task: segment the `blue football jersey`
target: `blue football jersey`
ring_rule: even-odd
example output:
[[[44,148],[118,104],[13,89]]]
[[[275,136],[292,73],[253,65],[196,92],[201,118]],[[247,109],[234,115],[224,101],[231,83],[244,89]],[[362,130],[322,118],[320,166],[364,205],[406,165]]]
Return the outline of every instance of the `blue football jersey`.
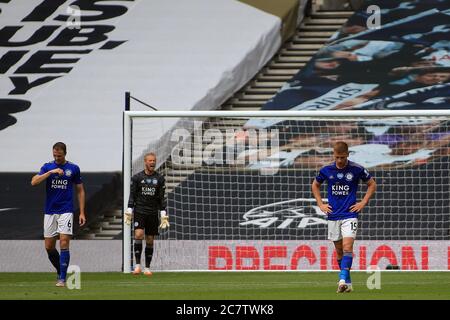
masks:
[[[45,214],[61,214],[75,211],[74,210],[73,205],[73,184],[82,184],[80,169],[77,165],[67,161],[64,165],[58,165],[53,161],[43,165],[39,173],[41,175],[53,169],[60,168],[64,171],[64,175],[52,174],[46,179],[46,195]]]
[[[358,212],[350,212],[350,207],[356,203],[356,198],[358,186],[360,180],[366,182],[372,178],[369,172],[361,166],[349,160],[345,168],[339,169],[337,168],[335,163],[322,167],[315,179],[320,183],[327,181],[328,185],[327,189],[328,193],[328,203],[331,207],[332,211],[328,216],[328,220],[341,220],[351,218],[358,218]]]

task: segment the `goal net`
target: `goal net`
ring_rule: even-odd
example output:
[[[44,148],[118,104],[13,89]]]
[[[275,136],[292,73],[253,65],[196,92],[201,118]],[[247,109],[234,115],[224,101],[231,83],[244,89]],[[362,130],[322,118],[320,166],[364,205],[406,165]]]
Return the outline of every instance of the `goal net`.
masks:
[[[143,155],[151,151],[156,153],[158,171],[165,176],[167,209],[171,227],[161,231],[155,242],[155,249],[151,269],[157,270],[338,270],[333,244],[327,240],[327,217],[317,206],[311,191],[311,185],[320,167],[333,162],[332,145],[338,141],[346,141],[350,147],[349,159],[365,167],[378,183],[377,192],[359,216],[358,230],[354,248],[353,270],[397,268],[404,270],[448,270],[450,258],[450,160],[450,112],[435,110],[373,111],[286,111],[282,112],[262,111],[255,112],[209,111],[177,112],[173,111],[124,112],[124,208],[128,204],[130,177],[143,169]],[[130,272],[133,264],[132,246],[133,228],[124,224],[124,272]],[[357,199],[362,199],[367,188],[361,181]],[[322,199],[327,200],[325,183],[321,188]]]

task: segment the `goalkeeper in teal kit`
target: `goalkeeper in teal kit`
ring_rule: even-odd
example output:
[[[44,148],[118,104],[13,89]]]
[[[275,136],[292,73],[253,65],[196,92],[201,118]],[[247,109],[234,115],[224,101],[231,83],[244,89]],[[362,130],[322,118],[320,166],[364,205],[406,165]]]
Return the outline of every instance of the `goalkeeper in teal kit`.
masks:
[[[133,274],[138,276],[141,272],[141,256],[143,247],[144,233],[146,242],[145,251],[145,264],[144,275],[151,276],[150,266],[154,250],[154,238],[159,234],[158,227],[164,229],[170,226],[164,201],[165,189],[165,181],[164,177],[155,171],[156,163],[156,155],[153,153],[149,153],[144,156],[144,170],[138,173],[131,178],[131,182],[130,195],[128,203],[128,208],[125,213],[124,217],[127,224],[131,224],[132,219],[134,218],[134,227],[135,239],[134,244],[135,266]]]
[[[351,282],[350,271],[352,265],[353,255],[353,246],[357,231],[358,225],[358,213],[368,204],[369,200],[375,192],[376,188],[376,183],[368,171],[361,166],[353,162],[348,160],[349,152],[347,143],[341,141],[335,144],[333,150],[333,154],[335,162],[321,168],[318,174],[312,184],[312,191],[318,205],[322,211],[328,215],[328,239],[333,241],[336,250],[338,263],[340,270],[337,293],[350,292],[353,290]],[[358,184],[360,180],[366,183],[368,187],[365,195],[361,201],[357,202],[356,196],[358,188]],[[328,203],[323,203],[320,191],[320,185],[327,180]]]

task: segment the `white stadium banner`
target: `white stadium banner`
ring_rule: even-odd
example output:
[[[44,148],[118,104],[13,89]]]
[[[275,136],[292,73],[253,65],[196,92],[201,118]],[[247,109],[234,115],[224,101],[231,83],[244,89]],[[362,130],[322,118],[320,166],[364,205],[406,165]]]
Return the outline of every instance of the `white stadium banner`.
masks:
[[[152,261],[152,269],[160,271],[178,270],[189,271],[197,270],[208,271],[294,271],[298,270],[321,271],[338,270],[334,248],[331,242],[326,240],[296,241],[291,240],[283,241],[251,241],[207,240],[203,241],[177,240],[155,241],[155,254]],[[381,270],[386,270],[389,266],[397,267],[401,270],[450,270],[450,241],[356,241],[354,249],[354,256],[352,270],[363,271],[377,267]],[[99,271],[121,271],[121,240],[94,241],[86,240],[73,241],[71,256],[71,263],[78,265],[85,272]],[[45,254],[35,255],[42,249],[43,243],[37,240],[27,241],[5,241],[0,241],[0,250],[9,258],[0,260],[0,270],[4,272],[48,272],[52,270]],[[34,256],[33,263],[22,264],[23,256]],[[171,250],[163,250],[166,246]]]
[[[68,143],[68,157],[86,172],[108,172],[121,170],[122,140],[122,112],[124,108],[124,91],[130,91],[136,97],[162,110],[198,110],[215,109],[254,76],[279,48],[281,43],[281,18],[235,0],[115,0],[111,1],[18,0],[0,3],[0,123],[0,172],[25,172],[36,171],[42,163],[51,157],[51,147],[56,140]],[[154,135],[162,135],[164,130],[159,128]]]

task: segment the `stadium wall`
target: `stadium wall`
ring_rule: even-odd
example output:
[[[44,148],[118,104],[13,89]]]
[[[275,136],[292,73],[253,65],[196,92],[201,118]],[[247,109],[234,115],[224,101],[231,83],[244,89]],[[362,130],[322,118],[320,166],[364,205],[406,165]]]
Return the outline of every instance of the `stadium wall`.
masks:
[[[43,239],[43,230],[45,199],[45,182],[33,188],[30,183],[32,176],[37,173],[0,173],[0,240],[30,240]],[[88,221],[87,226],[96,222],[97,215],[112,207],[116,208],[121,198],[122,181],[118,173],[85,173],[82,177],[87,197],[86,206],[86,212]],[[75,217],[75,222],[78,216],[78,201],[74,201]],[[77,223],[74,226],[74,235],[80,230]]]
[[[152,270],[165,270],[242,271],[246,270],[261,271],[284,271],[304,270],[315,271],[338,270],[332,243],[328,241],[188,241],[166,240],[155,242],[155,254],[152,261]],[[352,270],[369,270],[373,264],[382,270],[397,266],[401,270],[433,271],[440,270],[450,270],[450,241],[356,241]],[[81,272],[92,272],[121,271],[121,262],[122,256],[121,241],[117,240],[98,241],[76,240],[71,243],[71,265],[79,265]],[[43,241],[19,241],[1,240],[0,245],[0,251],[2,255],[0,262],[0,272],[49,272],[54,271],[46,255]],[[31,263],[23,263],[23,256],[32,258]]]

